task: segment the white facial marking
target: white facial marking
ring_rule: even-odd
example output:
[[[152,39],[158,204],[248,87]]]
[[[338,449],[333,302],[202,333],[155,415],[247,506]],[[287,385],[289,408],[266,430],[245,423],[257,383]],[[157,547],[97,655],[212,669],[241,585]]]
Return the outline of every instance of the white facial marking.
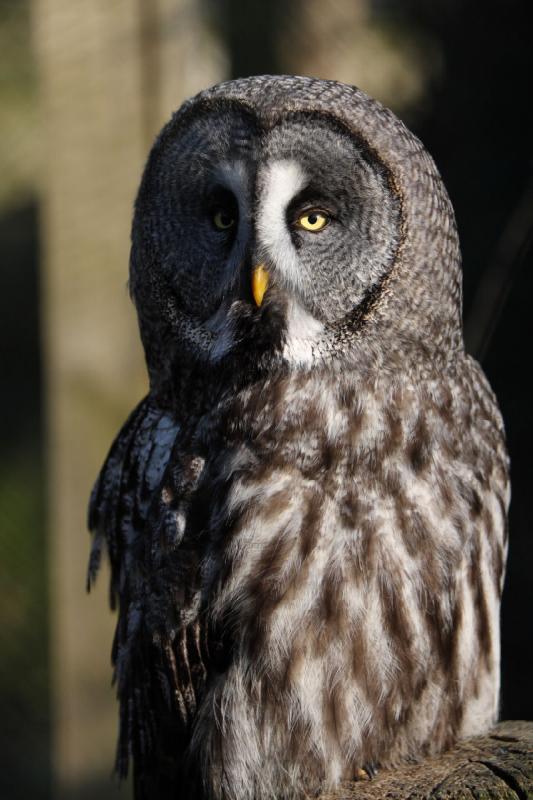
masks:
[[[241,209],[241,202],[243,201],[247,204],[249,189],[247,184],[248,180],[247,167],[244,161],[232,161],[230,162],[224,162],[219,165],[216,176],[224,186],[234,194],[239,204],[239,209]]]
[[[250,221],[251,202],[250,197],[250,184],[247,164],[242,160],[221,163],[214,176],[222,186],[231,192],[236,199],[239,213],[238,225],[234,241],[228,258],[226,274],[223,279],[223,284],[227,291],[233,286],[238,277],[239,267],[243,257],[245,248],[251,234]]]
[[[287,334],[283,354],[284,358],[290,363],[304,366],[312,363],[314,356],[313,350],[319,339],[324,329],[323,324],[306,311],[297,301],[291,300],[288,305],[287,316]]]
[[[301,282],[301,266],[287,226],[286,211],[289,203],[306,182],[306,177],[301,166],[295,161],[283,160],[270,163],[262,180],[257,215],[257,234],[259,249],[275,266],[277,271],[284,277],[291,288],[303,289]]]
[[[261,257],[273,264],[278,275],[285,279],[291,292],[302,293],[310,283],[302,281],[302,267],[288,229],[286,214],[288,205],[298,192],[305,186],[307,178],[300,164],[293,160],[281,160],[270,163],[261,179],[261,188],[257,213],[257,238]],[[323,325],[305,310],[295,299],[290,301],[287,313],[287,337],[283,355],[285,359],[291,363],[304,366],[313,362],[313,350],[323,331]]]
[[[226,300],[213,315],[204,322],[206,329],[216,336],[209,352],[209,360],[215,363],[221,360],[233,347],[235,343],[235,333],[233,320],[230,313],[231,309]]]
[[[234,323],[231,317],[231,306],[230,301],[226,295],[231,296],[231,291],[237,281],[245,247],[250,235],[250,186],[247,165],[243,160],[223,162],[219,165],[214,176],[215,180],[228,190],[232,192],[236,199],[239,211],[238,227],[234,243],[231,249],[224,272],[221,277],[220,286],[221,298],[225,298],[218,309],[204,324],[206,329],[216,337],[209,352],[209,360],[216,363],[222,359],[233,347],[235,343]]]

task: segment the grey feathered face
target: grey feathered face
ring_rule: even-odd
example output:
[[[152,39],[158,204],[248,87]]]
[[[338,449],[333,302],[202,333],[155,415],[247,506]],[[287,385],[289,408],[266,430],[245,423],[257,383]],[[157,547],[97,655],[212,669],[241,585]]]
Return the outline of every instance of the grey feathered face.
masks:
[[[256,226],[260,257],[266,263],[274,278],[292,300],[325,325],[335,325],[356,309],[370,290],[377,286],[390,267],[399,242],[399,201],[392,191],[385,169],[365,147],[331,118],[316,114],[294,114],[288,116],[266,134],[263,142],[258,176]]]
[[[387,171],[376,155],[335,119],[320,113],[283,113],[274,120],[262,120],[240,104],[221,101],[192,108],[177,124],[167,126],[153,150],[139,195],[133,233],[131,284],[139,312],[147,354],[151,348],[148,326],[166,319],[170,328],[163,337],[204,360],[217,362],[240,346],[252,354],[256,346],[291,363],[309,364],[328,355],[340,330],[375,293],[391,266],[399,243],[400,205]],[[263,285],[253,290],[254,270],[262,265]]]

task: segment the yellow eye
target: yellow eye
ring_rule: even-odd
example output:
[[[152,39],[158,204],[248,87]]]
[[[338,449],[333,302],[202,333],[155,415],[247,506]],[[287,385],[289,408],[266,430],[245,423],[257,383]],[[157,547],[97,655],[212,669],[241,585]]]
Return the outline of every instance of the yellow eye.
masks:
[[[213,215],[213,222],[215,226],[218,230],[227,230],[231,228],[235,223],[235,218],[228,212],[222,209],[218,209]]]
[[[310,211],[303,215],[298,220],[298,225],[307,230],[313,232],[317,232],[323,229],[329,223],[329,218],[324,214],[318,211]]]

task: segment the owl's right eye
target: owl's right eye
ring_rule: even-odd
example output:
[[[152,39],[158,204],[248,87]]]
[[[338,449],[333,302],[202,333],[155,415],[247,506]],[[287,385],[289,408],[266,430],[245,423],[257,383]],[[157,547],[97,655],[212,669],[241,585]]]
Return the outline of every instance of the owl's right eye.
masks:
[[[212,219],[213,223],[216,229],[222,231],[226,231],[234,227],[236,220],[234,215],[230,212],[224,209],[217,209],[213,212]]]

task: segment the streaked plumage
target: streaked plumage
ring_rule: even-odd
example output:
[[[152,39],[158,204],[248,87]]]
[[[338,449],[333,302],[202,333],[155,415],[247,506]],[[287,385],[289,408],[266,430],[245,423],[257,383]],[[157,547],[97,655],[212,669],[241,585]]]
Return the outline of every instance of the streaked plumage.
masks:
[[[296,799],[353,778],[360,768],[394,764],[448,747],[456,738],[486,730],[497,717],[499,682],[499,607],[505,560],[509,469],[497,403],[478,365],[464,353],[461,329],[460,255],[452,209],[437,170],[418,140],[387,110],[355,88],[307,78],[258,77],[221,84],[186,102],[162,131],[148,161],[135,208],[130,278],[150,375],[150,393],[128,419],[111,450],[91,499],[90,526],[95,533],[89,580],[94,580],[103,541],[107,542],[112,568],[112,591],[120,609],[114,651],[121,714],[118,766],[123,774],[132,756],[138,798],[205,797],[227,800]],[[269,276],[264,299],[258,299],[251,271],[261,263]]]

